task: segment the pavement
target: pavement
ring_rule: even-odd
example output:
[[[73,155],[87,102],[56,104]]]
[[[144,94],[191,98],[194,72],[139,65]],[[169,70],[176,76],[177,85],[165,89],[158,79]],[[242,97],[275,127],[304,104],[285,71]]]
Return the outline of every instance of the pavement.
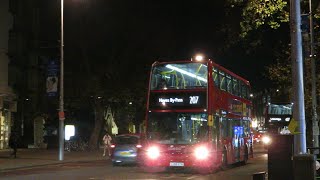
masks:
[[[69,152],[64,150],[63,157],[62,161],[59,160],[59,149],[38,149],[32,148],[34,149],[18,149],[16,158],[9,155],[13,152],[10,149],[0,150],[0,173],[2,172],[19,169],[24,168],[28,168],[47,165],[59,164],[73,162],[85,162],[101,160],[105,160],[109,159],[107,156],[105,157],[102,156],[103,152],[103,148],[95,151],[73,151]]]

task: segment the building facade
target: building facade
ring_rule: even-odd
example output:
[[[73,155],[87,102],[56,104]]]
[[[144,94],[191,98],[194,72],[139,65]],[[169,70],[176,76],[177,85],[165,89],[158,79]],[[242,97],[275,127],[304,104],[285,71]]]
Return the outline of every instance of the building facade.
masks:
[[[9,33],[8,54],[10,60],[9,69],[9,84],[16,93],[17,95],[17,108],[16,119],[14,126],[20,133],[22,142],[20,146],[25,147],[31,146],[36,147],[42,146],[44,130],[43,129],[44,124],[48,116],[48,110],[50,107],[51,101],[46,98],[46,63],[50,53],[46,37],[51,37],[49,33],[45,30],[49,27],[44,23],[48,21],[46,15],[48,10],[46,7],[50,6],[50,2],[47,1],[35,0],[22,1],[18,0],[6,0],[10,3],[8,4],[10,12],[13,16],[12,21],[12,25]],[[53,110],[56,111],[56,105]]]
[[[13,20],[12,15],[9,11],[9,0],[2,0],[0,3],[0,61],[0,149],[8,148],[8,142],[11,130],[14,123],[14,115],[17,109],[16,106],[16,97],[12,89],[9,85],[9,77],[8,79],[9,71],[9,61],[8,52],[9,32],[12,27]]]

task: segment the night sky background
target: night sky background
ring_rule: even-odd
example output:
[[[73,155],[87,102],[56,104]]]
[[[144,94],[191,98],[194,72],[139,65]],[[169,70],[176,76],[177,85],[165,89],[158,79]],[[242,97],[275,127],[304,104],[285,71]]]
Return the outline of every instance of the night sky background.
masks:
[[[276,30],[272,30],[266,26],[252,32],[244,39],[240,38],[242,14],[242,8],[229,3],[233,0],[111,0],[64,0],[64,98],[67,123],[78,122],[82,133],[87,136],[91,133],[94,125],[95,109],[94,100],[104,101],[103,107],[112,106],[113,110],[123,111],[115,113],[120,116],[116,118],[120,128],[119,132],[125,132],[129,120],[139,125],[145,117],[146,98],[149,73],[152,63],[156,61],[167,61],[190,60],[195,54],[199,53],[251,82],[253,92],[274,87],[265,75],[267,66],[276,62],[277,53],[289,44],[290,39],[289,27],[283,26]],[[34,37],[39,43],[40,62],[45,67],[48,61],[53,60],[60,61],[60,0],[51,0],[49,1],[36,1],[39,12],[32,12],[36,20],[31,28],[35,28]],[[50,119],[46,124],[57,127],[57,118],[58,96],[50,97],[45,103]],[[47,79],[44,73],[43,82]],[[33,11],[38,9],[28,8]],[[132,101],[133,105],[128,104]],[[43,88],[45,94],[45,86]]]
[[[253,89],[263,89],[272,87],[271,83],[264,75],[266,66],[275,62],[274,50],[279,38],[289,38],[289,32],[286,26],[283,31],[264,30],[258,33],[253,33],[245,40],[239,39],[241,15],[241,7],[234,7],[223,0],[182,1],[178,0],[172,1],[165,0],[161,1],[139,0],[135,1],[127,0],[120,1],[114,0],[65,0],[64,16],[65,36],[65,55],[66,71],[70,73],[82,73],[89,65],[91,69],[104,68],[108,77],[115,73],[127,76],[129,71],[135,80],[146,81],[151,65],[154,61],[184,60],[189,59],[197,53],[202,53],[208,58],[223,66],[250,81]],[[45,41],[55,42],[59,39],[60,27],[60,0],[43,3],[41,38]],[[253,46],[255,39],[259,39],[259,45]],[[52,56],[59,54],[59,49],[56,49]],[[90,60],[84,63],[84,57]]]

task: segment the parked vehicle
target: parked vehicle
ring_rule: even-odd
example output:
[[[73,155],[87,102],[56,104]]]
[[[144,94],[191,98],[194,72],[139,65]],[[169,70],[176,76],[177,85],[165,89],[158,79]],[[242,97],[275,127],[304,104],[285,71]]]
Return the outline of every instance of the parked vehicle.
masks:
[[[112,162],[114,166],[118,165],[127,164],[138,164],[139,154],[142,147],[141,142],[141,135],[133,134],[123,134],[125,135],[120,135],[116,136],[114,142],[111,146],[112,150],[112,157],[111,155]]]

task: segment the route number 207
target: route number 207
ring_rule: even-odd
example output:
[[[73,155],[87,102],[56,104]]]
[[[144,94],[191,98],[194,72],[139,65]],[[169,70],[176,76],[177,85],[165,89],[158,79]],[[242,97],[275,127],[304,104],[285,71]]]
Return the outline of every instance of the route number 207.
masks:
[[[189,96],[190,100],[189,104],[198,104],[199,96],[190,96],[190,98]]]

